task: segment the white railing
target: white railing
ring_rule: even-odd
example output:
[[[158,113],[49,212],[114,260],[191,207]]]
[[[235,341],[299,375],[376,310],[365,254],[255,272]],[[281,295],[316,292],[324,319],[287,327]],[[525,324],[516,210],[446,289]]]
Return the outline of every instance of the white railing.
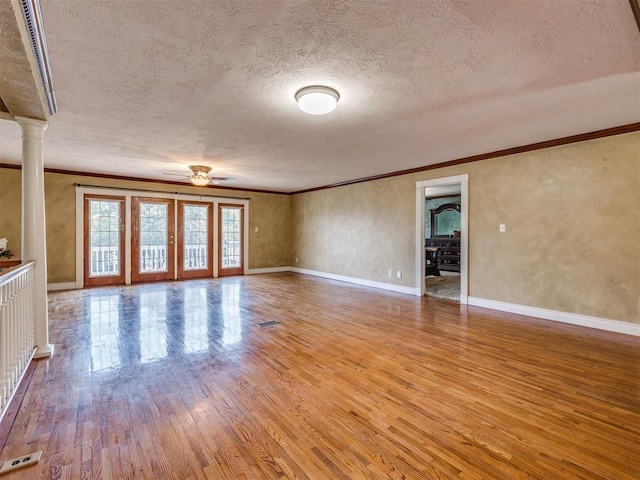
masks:
[[[140,272],[160,272],[167,271],[167,247],[164,245],[140,245]]]
[[[197,270],[206,269],[208,265],[207,252],[207,245],[184,245],[184,270]]]
[[[120,264],[117,246],[106,246],[102,247],[92,247],[90,251],[90,277],[103,276],[118,275],[120,271]],[[165,246],[151,245],[142,245],[140,248],[140,254],[141,272],[166,271],[167,250]],[[184,250],[184,258],[185,270],[195,270],[206,269],[208,265],[207,248],[205,245],[185,245]]]
[[[35,352],[35,332],[34,309],[35,300],[34,279],[34,261],[27,263],[0,273],[0,421],[4,415],[11,400]]]
[[[92,247],[90,253],[90,277],[101,276],[118,275],[120,271],[118,245],[114,246],[108,246]]]

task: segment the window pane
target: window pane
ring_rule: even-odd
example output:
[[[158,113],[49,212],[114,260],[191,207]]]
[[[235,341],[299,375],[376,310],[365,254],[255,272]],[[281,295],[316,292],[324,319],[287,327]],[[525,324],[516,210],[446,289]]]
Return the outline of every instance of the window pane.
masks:
[[[89,199],[89,277],[112,276],[120,276],[121,268],[120,247],[120,202],[116,200]]]
[[[139,270],[141,273],[166,272],[168,267],[167,256],[168,222],[168,204],[160,204],[140,203],[139,262],[140,266]]]
[[[241,267],[240,234],[241,234],[240,227],[241,208],[222,208],[222,268],[237,268]]]
[[[184,257],[184,270],[196,270],[207,269],[209,260],[208,257],[208,206],[196,205],[184,205],[183,216],[184,214],[184,249],[183,253]]]

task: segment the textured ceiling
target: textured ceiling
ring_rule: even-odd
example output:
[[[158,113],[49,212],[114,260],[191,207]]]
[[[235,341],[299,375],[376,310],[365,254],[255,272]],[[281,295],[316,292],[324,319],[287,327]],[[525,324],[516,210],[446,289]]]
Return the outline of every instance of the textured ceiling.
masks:
[[[640,37],[628,0],[561,1],[341,0],[118,1],[40,0],[60,113],[50,118],[45,141],[45,166],[53,168],[171,180],[162,172],[187,173],[187,164],[203,164],[213,167],[212,175],[236,177],[228,186],[284,191],[294,191],[442,162],[459,158],[640,121]],[[301,86],[325,84],[341,92],[337,110],[327,116],[310,116],[299,111],[293,96]],[[20,163],[20,130],[13,122],[0,121],[0,163]],[[13,75],[3,68],[0,78]]]
[[[22,14],[19,10],[16,17],[11,0],[0,0],[0,110],[1,118],[12,118],[12,116],[22,116],[43,119],[47,118],[33,72],[35,65],[31,63],[26,50],[32,47],[27,43],[26,48],[19,27],[18,20],[22,21]],[[5,142],[4,136],[0,136],[0,147],[4,146]],[[0,163],[4,152],[4,147],[0,151]],[[4,112],[11,112],[11,115],[4,116]],[[26,32],[24,25],[22,29]]]

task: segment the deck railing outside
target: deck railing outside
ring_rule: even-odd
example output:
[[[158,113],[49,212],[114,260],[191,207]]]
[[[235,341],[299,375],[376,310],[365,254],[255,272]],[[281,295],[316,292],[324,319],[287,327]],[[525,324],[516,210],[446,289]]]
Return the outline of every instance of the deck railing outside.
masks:
[[[33,261],[0,273],[0,421],[4,415],[11,399],[35,352],[35,324],[34,305],[35,301],[34,278],[34,263]]]
[[[118,275],[120,268],[118,245],[113,246],[105,246],[91,247],[90,258],[90,277],[102,276]]]
[[[92,247],[90,251],[90,277],[119,275],[121,264],[118,251],[118,245],[114,246],[106,246]],[[146,272],[165,271],[167,263],[167,248],[163,245],[140,245],[140,268],[142,272]],[[195,270],[206,269],[210,260],[207,257],[207,249],[206,245],[184,245],[184,266],[185,270]]]
[[[206,269],[208,265],[208,261],[211,260],[207,258],[207,245],[184,245],[184,270],[197,270]]]

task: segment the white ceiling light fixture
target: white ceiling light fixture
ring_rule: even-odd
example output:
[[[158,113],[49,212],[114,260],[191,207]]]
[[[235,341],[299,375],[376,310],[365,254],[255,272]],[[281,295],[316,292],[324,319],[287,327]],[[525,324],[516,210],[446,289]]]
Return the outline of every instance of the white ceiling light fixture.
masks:
[[[198,186],[204,186],[208,185],[211,179],[209,176],[210,167],[202,166],[192,165],[188,167],[193,171],[193,173],[190,178],[191,184]]]
[[[295,97],[299,107],[303,112],[315,115],[321,115],[329,113],[334,110],[340,97],[338,92],[330,87],[322,86],[309,86],[301,89],[296,92]]]

